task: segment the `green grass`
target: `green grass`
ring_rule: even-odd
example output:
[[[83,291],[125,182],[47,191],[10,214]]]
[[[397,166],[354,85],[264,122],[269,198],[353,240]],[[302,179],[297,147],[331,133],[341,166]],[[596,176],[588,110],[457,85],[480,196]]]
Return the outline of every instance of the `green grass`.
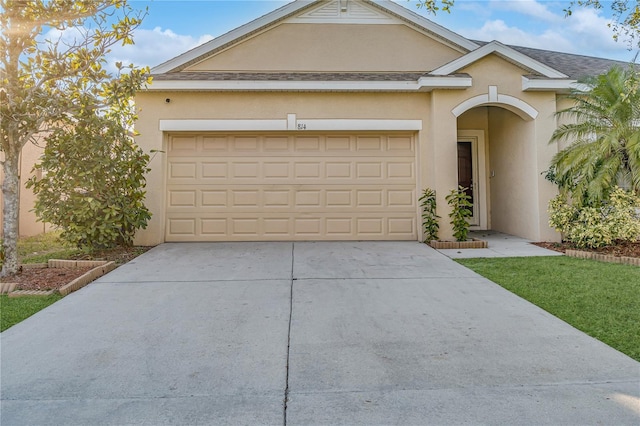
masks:
[[[58,258],[65,259],[78,254],[78,250],[63,242],[59,237],[59,232],[50,232],[43,234],[26,238],[21,238],[18,242],[18,255],[20,263],[28,264],[35,263],[45,263],[50,259]],[[32,297],[9,298],[5,295],[0,296],[0,332],[20,322],[39,311],[61,299],[62,295],[57,294],[45,297],[36,296]],[[0,260],[0,268],[2,263]]]
[[[582,331],[639,361],[640,361],[640,267],[621,265],[559,256],[552,257],[462,259],[458,262],[547,311]]]
[[[0,295],[0,332],[4,331],[10,327],[22,321],[32,315],[61,299],[62,295],[57,294],[45,297],[31,297],[9,298],[5,295]]]
[[[19,262],[23,264],[45,263],[50,259],[63,259],[72,258],[78,255],[82,252],[66,243],[59,238],[60,232],[53,231],[32,237],[20,238],[18,242],[18,254]],[[2,265],[2,256],[0,256],[0,268]]]
[[[74,248],[70,246],[59,238],[60,232],[54,231],[31,237],[21,238],[18,242],[18,255],[21,263],[45,263],[50,259],[63,259],[68,258],[78,253],[78,249]]]

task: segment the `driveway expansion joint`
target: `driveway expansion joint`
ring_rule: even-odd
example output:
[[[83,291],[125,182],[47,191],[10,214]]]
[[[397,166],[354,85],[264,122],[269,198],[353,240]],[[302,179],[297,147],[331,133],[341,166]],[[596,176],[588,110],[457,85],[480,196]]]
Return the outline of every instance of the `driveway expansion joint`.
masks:
[[[293,276],[294,272],[295,250],[295,243],[291,242],[291,247],[290,288],[289,299],[289,315],[287,337],[286,369],[286,374],[283,407],[283,425],[287,426],[287,414],[289,391],[289,373],[290,357],[291,335],[292,314],[293,306],[293,285],[295,280],[298,280]]]

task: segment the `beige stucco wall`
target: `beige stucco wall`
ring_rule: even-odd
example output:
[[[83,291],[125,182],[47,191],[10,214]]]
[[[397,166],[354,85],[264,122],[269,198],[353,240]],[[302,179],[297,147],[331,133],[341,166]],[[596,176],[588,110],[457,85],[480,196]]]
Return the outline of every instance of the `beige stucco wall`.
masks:
[[[491,219],[492,229],[499,231],[532,239],[538,239],[536,197],[536,148],[534,144],[535,131],[533,121],[525,121],[511,112],[501,108],[491,108],[489,113],[490,117],[490,166],[491,208]]]
[[[185,71],[268,71],[329,72],[368,71],[372,72],[397,71],[428,71],[461,56],[461,53],[440,43],[405,25],[399,24],[395,25],[293,24],[282,24],[265,32],[244,41],[201,62],[191,66]]]
[[[20,168],[21,172],[20,179],[21,184],[20,197],[19,236],[31,236],[40,234],[50,229],[48,225],[38,221],[35,213],[31,211],[34,207],[36,197],[31,190],[26,188],[26,183],[29,178],[34,175],[32,169],[45,149],[32,143],[28,143],[23,149],[21,155]],[[0,236],[3,232],[2,229],[3,221],[3,196],[0,190]],[[4,180],[4,172],[0,167],[0,185]],[[0,152],[0,158],[4,159],[4,153]]]
[[[528,72],[493,54],[461,70],[473,77],[473,87],[460,90],[435,90],[429,93],[356,93],[218,92],[141,92],[136,99],[140,119],[136,129],[142,134],[136,139],[145,151],[165,149],[165,136],[159,129],[159,119],[286,119],[288,114],[296,114],[298,120],[311,119],[379,119],[422,120],[423,128],[418,134],[418,192],[427,187],[437,190],[438,213],[441,217],[440,237],[447,240],[452,237],[445,198],[449,191],[457,186],[457,129],[484,131],[487,205],[489,227],[536,240],[557,240],[560,236],[547,225],[546,204],[555,194],[555,188],[541,176],[556,148],[547,143],[556,125],[555,117],[556,95],[551,92],[522,92],[522,75]],[[135,241],[139,244],[154,244],[164,241],[164,210],[166,158],[162,152],[154,157],[148,180],[147,205],[154,215],[147,229],[139,232]],[[536,112],[535,120],[515,106],[494,101],[472,107],[458,118],[453,113],[454,109],[478,95],[487,95],[491,85],[499,95],[507,95],[525,103]],[[491,169],[496,171],[496,178],[490,178]]]
[[[552,92],[522,92],[522,75],[527,72],[495,55],[491,55],[467,67],[464,71],[473,76],[474,86],[467,95],[488,93],[489,86],[496,86],[498,94],[511,96],[525,102],[538,113],[534,121],[511,105],[496,103],[490,103],[486,139],[488,176],[488,191],[490,202],[490,228],[537,240],[557,241],[561,236],[548,226],[547,202],[556,195],[555,187],[544,179],[542,173],[548,168],[549,162],[557,148],[548,143],[552,133],[556,126],[556,94]],[[512,177],[501,183],[497,170],[504,175]],[[523,141],[516,147],[507,143],[511,140]],[[468,121],[462,120],[462,129],[471,125]],[[490,177],[495,169],[497,177]]]
[[[298,120],[311,119],[402,119],[423,120],[423,128],[429,127],[424,118],[429,116],[429,93],[217,93],[194,92],[138,93],[136,104],[141,116],[135,128],[140,132],[136,142],[147,152],[153,150],[166,151],[166,138],[159,129],[159,119],[286,119],[288,114],[296,114]],[[152,211],[153,216],[146,230],[138,231],[135,243],[149,245],[163,242],[165,221],[164,214],[165,201],[166,157],[162,152],[155,155],[151,163],[152,171],[148,174],[146,206]],[[427,132],[423,130],[418,135],[420,168],[418,175],[422,187],[433,186],[433,175],[420,171],[429,170],[432,162]],[[170,103],[164,102],[167,97],[171,99]]]
[[[568,108],[572,105],[572,101],[567,99],[566,95],[558,95],[556,98],[557,110],[560,111],[564,110]],[[556,117],[558,125],[568,124],[575,123],[575,117],[570,117],[572,116],[564,114]],[[558,142],[558,151],[563,149],[570,145],[571,141],[567,140]]]

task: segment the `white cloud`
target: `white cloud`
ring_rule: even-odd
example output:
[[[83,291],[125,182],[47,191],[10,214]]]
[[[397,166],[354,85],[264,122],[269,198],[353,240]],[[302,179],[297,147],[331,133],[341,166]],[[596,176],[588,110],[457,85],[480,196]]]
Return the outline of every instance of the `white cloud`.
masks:
[[[460,32],[466,37],[477,40],[488,41],[497,40],[505,44],[560,51],[570,51],[572,47],[572,43],[561,34],[551,29],[547,30],[540,34],[532,34],[514,26],[508,26],[503,20],[494,20],[490,21],[486,21],[480,29],[467,29]]]
[[[565,31],[572,36],[572,39],[578,49],[582,50],[587,49],[591,49],[603,52],[611,50],[618,50],[625,49],[626,45],[622,42],[616,42],[613,37],[615,32],[608,26],[612,21],[604,17],[592,9],[578,9],[569,17],[565,20]]]
[[[157,27],[152,30],[144,29],[137,29],[134,33],[135,44],[124,46],[117,44],[111,47],[111,52],[106,56],[107,62],[106,69],[111,72],[116,72],[115,62],[120,62],[124,65],[134,64],[139,67],[146,66],[152,67],[160,64],[202,44],[214,38],[210,34],[205,34],[198,37],[177,34],[170,29],[164,29]],[[75,44],[77,40],[85,39],[84,28],[69,28],[63,31],[51,29],[38,39],[42,40],[59,41],[62,51],[65,44]]]
[[[547,6],[537,1],[528,0],[506,1],[495,1],[495,0],[490,3],[492,8],[500,10],[515,12],[520,14],[538,19],[546,22],[557,23],[562,20],[562,17],[550,11]]]
[[[543,31],[527,30],[524,26],[508,25],[503,19],[485,20],[480,28],[463,28],[458,30],[460,34],[468,38],[485,41],[497,40],[506,44],[601,57],[627,61],[633,59],[633,52],[628,52],[625,42],[616,42],[613,37],[613,30],[607,25],[611,22],[598,11],[591,9],[577,9],[571,16],[566,18],[554,15],[560,19],[555,22],[548,22]]]
[[[134,39],[136,44],[124,46],[114,46],[111,53],[107,56],[110,64],[120,61],[124,64],[129,64],[133,63],[137,66],[156,66],[214,38],[207,34],[196,37],[177,34],[169,29],[164,29],[157,27],[152,30],[142,29],[135,30]]]

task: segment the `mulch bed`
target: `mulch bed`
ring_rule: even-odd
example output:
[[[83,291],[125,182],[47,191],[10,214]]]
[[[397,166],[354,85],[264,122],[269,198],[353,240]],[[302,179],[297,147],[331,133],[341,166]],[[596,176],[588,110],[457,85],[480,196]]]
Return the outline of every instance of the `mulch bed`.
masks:
[[[23,268],[18,274],[1,278],[0,282],[14,282],[18,284],[16,289],[27,290],[57,290],[87,272],[94,268],[91,267],[87,268]],[[122,247],[96,252],[91,255],[78,256],[72,260],[102,260],[113,261],[118,265],[122,265],[151,249],[153,247],[137,247]]]
[[[535,245],[548,249],[560,252],[565,253],[567,249],[571,249],[592,252],[605,255],[611,255],[621,257],[636,257],[640,258],[640,242],[620,242],[612,246],[608,246],[596,249],[582,249],[576,248],[574,244],[566,243],[540,242],[536,242]]]
[[[3,277],[0,282],[14,282],[18,284],[16,289],[27,290],[56,290],[72,281],[92,269],[90,266],[89,268],[26,268],[17,274],[11,276]]]

